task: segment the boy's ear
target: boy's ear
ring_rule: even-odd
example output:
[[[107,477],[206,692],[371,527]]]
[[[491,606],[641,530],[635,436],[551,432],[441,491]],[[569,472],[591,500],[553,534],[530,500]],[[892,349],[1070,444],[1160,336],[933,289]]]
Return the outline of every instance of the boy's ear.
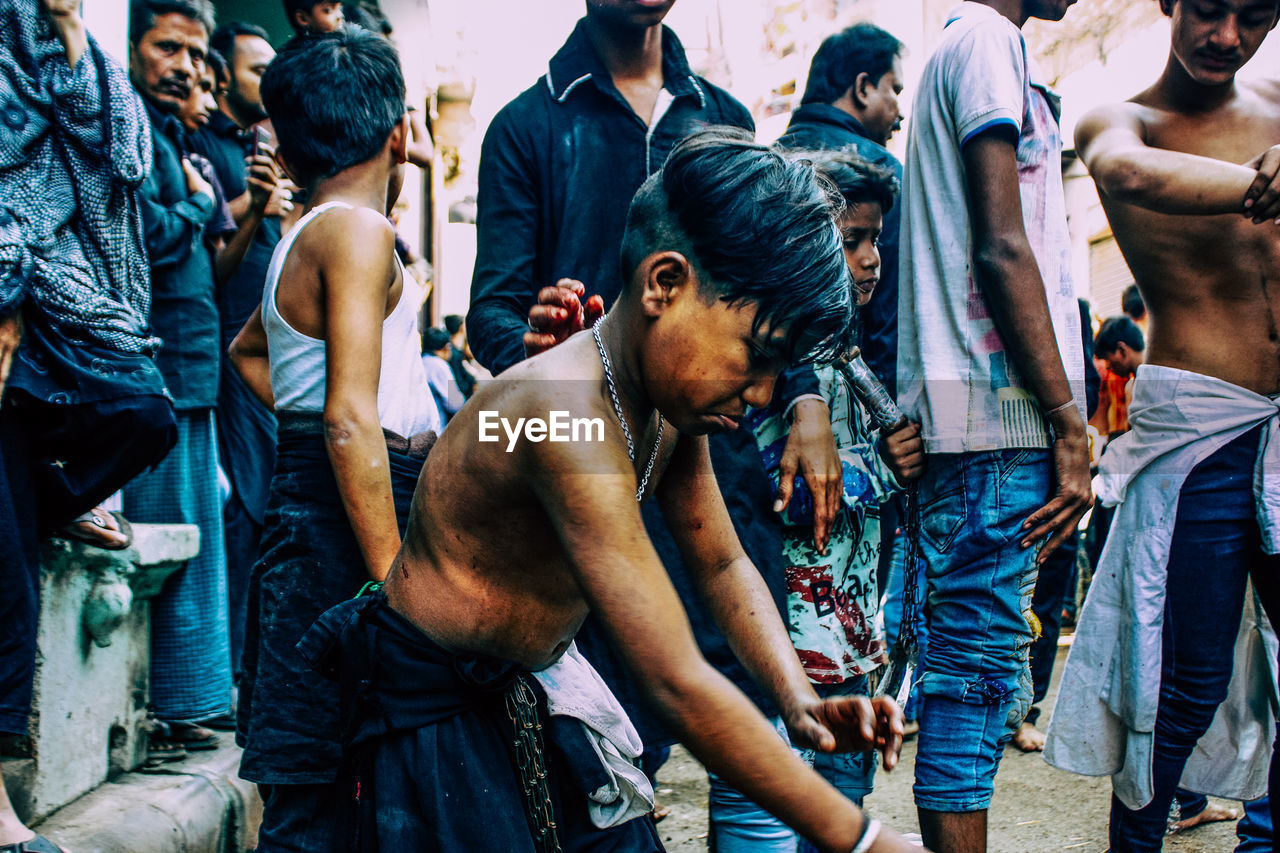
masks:
[[[653,253],[644,259],[637,271],[642,288],[641,301],[645,316],[656,318],[662,314],[673,300],[695,290],[697,283],[692,265],[683,254],[673,251]]]
[[[411,138],[410,119],[407,111],[393,128],[389,141],[391,152],[396,158],[397,164],[403,164],[408,162],[408,155],[407,148]]]

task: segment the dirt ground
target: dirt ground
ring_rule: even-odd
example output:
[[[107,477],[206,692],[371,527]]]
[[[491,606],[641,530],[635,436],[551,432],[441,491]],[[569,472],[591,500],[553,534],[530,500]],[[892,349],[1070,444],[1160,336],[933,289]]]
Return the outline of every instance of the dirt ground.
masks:
[[[1024,754],[1009,746],[1002,761],[989,820],[989,853],[1044,853],[1067,850],[1083,853],[1101,853],[1107,849],[1106,837],[1110,792],[1110,780],[1076,776],[1048,766],[1039,754]],[[688,752],[677,746],[659,774],[659,801],[672,807],[672,814],[658,826],[669,853],[692,853],[707,850],[707,788],[705,771]],[[878,773],[875,793],[867,800],[867,809],[902,833],[919,833],[911,791],[916,744],[912,740],[904,746],[900,766],[891,774]],[[1233,821],[1205,826],[1167,838],[1164,849],[1173,853],[1230,853],[1236,844]],[[1066,650],[1061,648],[1053,685],[1045,707],[1054,701]],[[1217,801],[1241,813],[1240,803]]]

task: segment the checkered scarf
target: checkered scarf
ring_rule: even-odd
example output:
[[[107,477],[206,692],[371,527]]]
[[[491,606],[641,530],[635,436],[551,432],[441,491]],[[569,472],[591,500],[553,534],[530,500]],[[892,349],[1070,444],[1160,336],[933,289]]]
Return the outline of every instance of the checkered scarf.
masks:
[[[150,275],[136,191],[151,168],[152,146],[148,118],[124,71],[89,38],[89,48],[74,69],[68,65],[64,49],[37,0],[0,0],[0,314],[9,313],[30,299],[65,330],[122,352],[154,352],[160,341],[149,333]]]

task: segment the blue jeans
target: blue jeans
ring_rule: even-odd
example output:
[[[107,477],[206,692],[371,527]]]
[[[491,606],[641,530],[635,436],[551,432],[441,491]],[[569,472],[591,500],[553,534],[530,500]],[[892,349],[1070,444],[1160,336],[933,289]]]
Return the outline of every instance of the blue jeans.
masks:
[[[714,774],[710,774],[710,850],[716,853],[806,853],[814,849],[783,823]],[[808,750],[796,750],[820,776],[858,806],[872,792],[876,763],[876,752],[826,754]],[[868,693],[867,677],[857,677],[835,685],[814,685],[820,696],[864,695]],[[788,740],[785,727],[779,718],[774,723],[781,736]]]
[[[1237,834],[1241,842],[1235,849],[1235,853],[1273,853],[1273,823],[1268,796],[1246,803],[1244,807],[1244,815],[1237,827]]]
[[[1033,638],[1028,619],[1036,577],[1035,550],[1020,548],[1023,521],[1047,501],[1051,488],[1051,456],[1048,450],[1020,450],[931,455],[919,488],[922,511],[921,551],[926,563],[928,646],[923,658],[921,682],[922,706],[914,791],[917,807],[933,811],[960,813],[988,808],[1002,751],[1028,710],[1032,691],[1027,655]]]
[[[1233,666],[1233,650],[1241,619],[1247,580],[1251,572],[1267,613],[1275,614],[1274,579],[1280,568],[1280,557],[1264,555],[1254,511],[1253,472],[1260,432],[1255,428],[1231,442],[1196,466],[1185,480],[1180,495],[1168,562],[1162,648],[1161,686],[1155,726],[1152,764],[1154,799],[1142,809],[1131,810],[1113,796],[1110,823],[1110,844],[1115,853],[1152,853],[1161,849],[1171,803],[1186,763],[1198,740],[1207,730],[1227,692]],[[1276,778],[1274,757],[1270,777]]]
[[[716,774],[709,772],[709,830],[708,847],[711,853],[796,853],[798,837],[788,826],[756,804]],[[789,738],[781,718],[775,718],[771,721],[782,738],[789,743]]]

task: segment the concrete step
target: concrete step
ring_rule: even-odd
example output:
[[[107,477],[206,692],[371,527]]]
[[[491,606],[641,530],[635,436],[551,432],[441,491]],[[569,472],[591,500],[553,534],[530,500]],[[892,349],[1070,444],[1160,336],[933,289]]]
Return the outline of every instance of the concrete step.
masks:
[[[219,749],[190,753],[186,760],[162,765],[159,773],[125,773],[58,810],[37,825],[34,829],[72,853],[222,853],[252,850],[255,846],[261,815],[261,803],[254,785],[238,777],[240,754],[231,733],[219,733]]]

